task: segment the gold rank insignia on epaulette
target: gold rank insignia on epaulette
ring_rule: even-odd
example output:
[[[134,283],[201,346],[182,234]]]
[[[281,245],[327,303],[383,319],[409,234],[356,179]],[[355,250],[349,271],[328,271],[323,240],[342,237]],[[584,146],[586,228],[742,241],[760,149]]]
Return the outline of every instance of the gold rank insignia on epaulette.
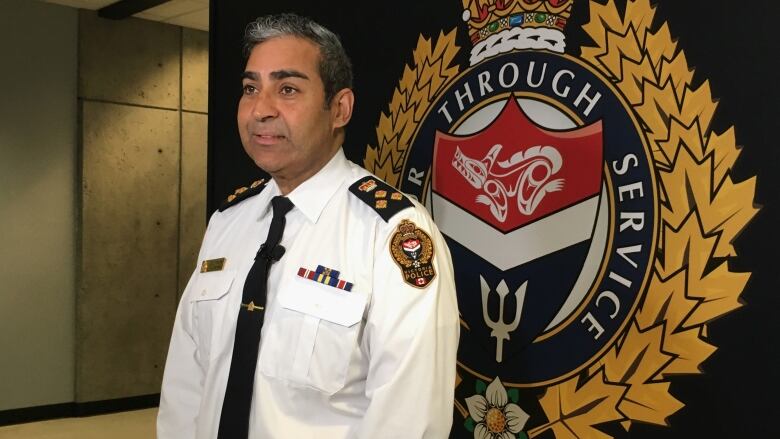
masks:
[[[403,194],[388,184],[373,176],[367,176],[360,179],[350,186],[349,190],[362,201],[366,203],[382,217],[386,222],[396,214],[402,210],[412,206],[412,202]]]
[[[249,187],[241,187],[235,190],[233,194],[229,195],[219,208],[220,213],[221,212],[244,200],[261,192],[265,188],[266,182],[264,179],[254,181]]]

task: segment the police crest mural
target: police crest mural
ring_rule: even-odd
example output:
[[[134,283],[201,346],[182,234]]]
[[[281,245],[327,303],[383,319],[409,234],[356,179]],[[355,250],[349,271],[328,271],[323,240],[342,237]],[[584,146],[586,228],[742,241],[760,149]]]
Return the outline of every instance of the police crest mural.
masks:
[[[755,179],[733,182],[729,174],[739,154],[733,129],[715,133],[709,126],[717,107],[706,81],[696,88],[684,54],[648,0],[628,1],[625,8],[589,1],[590,19],[581,29],[593,40],[576,54],[566,51],[567,26],[575,0],[463,0],[461,26],[430,39],[421,36],[388,107],[377,123],[377,143],[369,147],[363,165],[394,186],[424,202],[445,235],[453,255],[461,320],[453,437],[496,438],[607,438],[638,423],[667,425],[668,417],[686,405],[669,390],[675,376],[701,374],[701,365],[717,348],[708,341],[707,324],[740,306],[739,298],[750,274],[731,271],[726,260],[737,255],[731,242],[757,212],[753,205]],[[456,33],[467,31],[471,46],[458,47]]]

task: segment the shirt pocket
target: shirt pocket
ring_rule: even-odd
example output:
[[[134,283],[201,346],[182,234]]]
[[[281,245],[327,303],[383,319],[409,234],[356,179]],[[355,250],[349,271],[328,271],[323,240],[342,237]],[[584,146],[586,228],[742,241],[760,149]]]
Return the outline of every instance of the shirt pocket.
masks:
[[[197,345],[197,356],[203,366],[208,364],[211,354],[211,348],[215,341],[216,333],[220,328],[224,328],[223,319],[228,308],[227,297],[236,275],[235,269],[216,272],[198,273],[193,286],[194,290],[191,298],[193,313],[193,330],[195,334]]]
[[[367,300],[366,296],[357,291],[348,292],[306,280],[300,280],[293,283],[294,289],[279,297],[279,303],[283,309],[298,314],[301,320],[301,327],[291,360],[288,379],[330,395],[343,388],[353,351],[358,348],[358,338]]]

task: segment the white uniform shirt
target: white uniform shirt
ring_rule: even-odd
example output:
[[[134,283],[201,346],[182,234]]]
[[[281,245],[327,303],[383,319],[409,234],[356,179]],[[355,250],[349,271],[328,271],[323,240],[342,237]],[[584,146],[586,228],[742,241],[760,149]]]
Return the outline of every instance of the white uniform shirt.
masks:
[[[425,209],[417,203],[384,221],[372,207],[348,191],[351,184],[369,173],[348,161],[340,150],[324,168],[287,195],[296,207],[288,213],[282,243],[287,253],[270,268],[268,297],[255,380],[249,432],[251,438],[362,438],[444,438],[448,436],[452,420],[459,319],[449,248]],[[281,192],[272,180],[260,193],[212,216],[199,255],[198,268],[203,261],[226,258],[223,270],[193,273],[179,304],[165,369],[158,419],[158,439],[216,439],[231,360],[236,323],[244,282],[260,244],[265,241],[271,219],[270,200]],[[401,271],[391,254],[390,243],[402,220],[409,220],[430,236],[434,247],[433,266],[437,276],[423,289],[404,283]],[[298,276],[299,268],[315,270],[318,264],[340,272],[339,278],[354,284],[351,293]]]

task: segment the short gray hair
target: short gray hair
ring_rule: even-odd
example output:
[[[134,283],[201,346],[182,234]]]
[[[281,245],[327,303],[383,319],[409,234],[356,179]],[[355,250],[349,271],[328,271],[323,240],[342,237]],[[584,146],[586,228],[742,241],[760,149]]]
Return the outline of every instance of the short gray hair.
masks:
[[[257,45],[274,38],[286,36],[300,37],[310,41],[318,47],[320,52],[319,73],[324,85],[325,97],[325,104],[329,105],[336,93],[345,88],[352,88],[353,75],[351,63],[337,35],[309,18],[290,13],[261,16],[247,26],[244,37],[244,56],[248,58],[253,48]]]

